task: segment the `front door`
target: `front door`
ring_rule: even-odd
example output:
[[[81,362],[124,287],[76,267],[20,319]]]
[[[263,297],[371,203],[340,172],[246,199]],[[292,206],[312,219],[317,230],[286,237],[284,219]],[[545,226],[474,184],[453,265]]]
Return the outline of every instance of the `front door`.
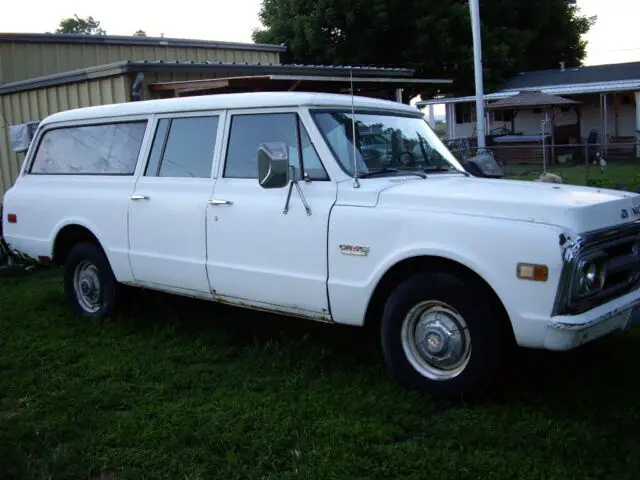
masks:
[[[167,116],[159,118],[145,169],[138,181],[130,201],[129,220],[130,263],[136,283],[154,288],[199,296],[211,295],[206,270],[206,237],[205,226],[209,200],[213,191],[212,167],[222,123],[220,113],[207,114]]]
[[[327,239],[329,215],[336,198],[336,183],[331,181],[297,113],[293,111],[264,112],[258,113],[230,115],[225,158],[218,175],[207,221],[208,273],[211,287],[216,297],[235,303],[247,303],[258,307],[321,319],[330,319],[327,291]],[[304,198],[310,209],[309,215],[296,188],[291,193],[288,211],[284,213],[289,186],[279,189],[263,189],[258,182],[257,153],[259,144],[265,142],[285,142],[289,147],[290,163],[296,167],[296,177],[306,179],[299,183]]]

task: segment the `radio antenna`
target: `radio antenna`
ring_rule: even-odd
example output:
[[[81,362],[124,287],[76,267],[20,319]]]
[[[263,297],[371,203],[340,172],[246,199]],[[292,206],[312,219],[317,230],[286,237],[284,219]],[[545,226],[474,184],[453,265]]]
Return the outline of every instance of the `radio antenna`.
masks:
[[[350,80],[351,102],[352,124],[352,141],[353,147],[354,169],[354,188],[359,188],[360,186],[358,178],[359,176],[359,172],[357,155],[356,142],[355,114],[354,101],[354,95],[353,72],[353,67],[350,67]]]

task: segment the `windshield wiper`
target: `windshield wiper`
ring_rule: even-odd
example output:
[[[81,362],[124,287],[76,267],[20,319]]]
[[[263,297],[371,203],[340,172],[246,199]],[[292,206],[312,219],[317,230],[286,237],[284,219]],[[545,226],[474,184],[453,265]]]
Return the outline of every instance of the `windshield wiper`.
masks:
[[[415,171],[407,171],[391,168],[382,168],[370,171],[365,173],[361,173],[358,178],[365,178],[373,176],[380,174],[395,173],[414,175],[418,176],[421,178],[427,178],[427,176],[423,173]]]
[[[428,173],[449,172],[447,173],[458,173],[462,174],[466,176],[469,176],[468,172],[460,171],[460,170],[441,167],[434,167],[432,168],[425,168],[424,167],[423,172]]]

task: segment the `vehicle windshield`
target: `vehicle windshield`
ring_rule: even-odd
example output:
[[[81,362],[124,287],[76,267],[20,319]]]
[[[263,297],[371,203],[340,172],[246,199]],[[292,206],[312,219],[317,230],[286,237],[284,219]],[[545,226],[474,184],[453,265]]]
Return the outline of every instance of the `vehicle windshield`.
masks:
[[[356,154],[358,163],[359,177],[377,173],[388,174],[416,171],[427,172],[450,172],[465,171],[460,164],[430,128],[422,116],[392,113],[355,111]],[[311,112],[315,122],[334,155],[343,168],[349,175],[354,176],[354,160],[352,115],[351,111],[337,110],[317,110]]]

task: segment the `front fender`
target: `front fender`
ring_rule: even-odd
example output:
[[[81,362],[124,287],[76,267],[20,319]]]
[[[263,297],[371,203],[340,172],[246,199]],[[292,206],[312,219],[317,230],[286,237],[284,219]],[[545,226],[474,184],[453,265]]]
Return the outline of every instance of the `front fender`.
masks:
[[[550,316],[562,267],[562,257],[558,237],[560,230],[555,227],[533,223],[476,216],[379,208],[372,209],[338,207],[332,212],[329,234],[329,275],[328,286],[332,315],[335,322],[356,325],[363,325],[367,306],[378,283],[393,266],[407,259],[425,256],[444,258],[468,267],[483,279],[496,293],[503,304],[516,330],[524,316]],[[516,279],[516,269],[519,262],[545,264],[550,268],[547,282],[535,282]],[[349,255],[340,245],[368,247],[368,255]]]

